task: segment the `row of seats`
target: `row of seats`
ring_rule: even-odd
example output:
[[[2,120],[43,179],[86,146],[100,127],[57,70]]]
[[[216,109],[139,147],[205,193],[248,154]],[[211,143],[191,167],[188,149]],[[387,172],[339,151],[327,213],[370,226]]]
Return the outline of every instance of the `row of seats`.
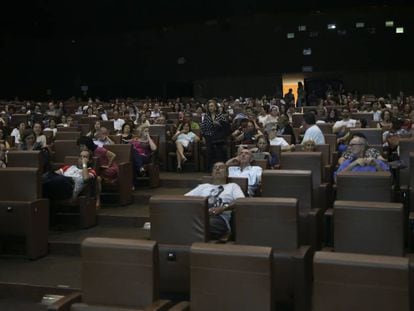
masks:
[[[274,278],[274,270],[281,268],[274,264],[274,254],[271,247],[239,245],[223,245],[204,243],[192,243],[189,252],[190,261],[189,268],[191,281],[190,292],[190,301],[174,302],[160,299],[159,274],[160,274],[158,246],[155,241],[112,239],[108,238],[86,238],[82,244],[82,293],[74,293],[50,305],[48,310],[96,311],[125,310],[169,310],[173,311],[194,310],[275,310],[275,301],[273,295],[275,282],[285,280]],[[412,270],[409,259],[401,257],[379,256],[326,252],[316,252],[313,261],[314,276],[312,301],[308,304],[307,309],[327,311],[338,310],[384,311],[393,310],[406,311],[411,310]]]

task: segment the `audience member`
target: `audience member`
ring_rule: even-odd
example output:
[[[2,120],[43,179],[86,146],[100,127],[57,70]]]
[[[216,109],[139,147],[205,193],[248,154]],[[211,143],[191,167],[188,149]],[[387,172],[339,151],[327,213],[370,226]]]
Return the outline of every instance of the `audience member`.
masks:
[[[233,183],[228,183],[227,180],[228,174],[226,165],[222,162],[216,162],[213,166],[211,176],[212,174],[212,182],[201,184],[189,192],[184,195],[189,196],[202,196],[208,198],[209,217],[210,239],[219,239],[228,234],[231,233],[230,220],[231,222],[231,212],[235,200],[239,198],[243,198],[244,196],[243,192],[237,184]]]
[[[246,148],[240,148],[237,156],[227,161],[226,164],[228,167],[229,174],[227,175],[230,177],[244,177],[248,179],[248,192],[249,196],[255,196],[260,188],[261,182],[262,172],[262,168],[258,166],[252,166],[251,163],[253,159],[252,151]]]

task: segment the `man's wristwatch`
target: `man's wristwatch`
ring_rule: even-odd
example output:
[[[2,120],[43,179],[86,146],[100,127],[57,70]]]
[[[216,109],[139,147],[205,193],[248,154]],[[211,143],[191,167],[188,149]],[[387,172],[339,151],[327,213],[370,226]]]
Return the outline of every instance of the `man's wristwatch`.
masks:
[[[229,210],[228,209],[230,205],[228,203],[224,203],[223,206],[223,211]]]

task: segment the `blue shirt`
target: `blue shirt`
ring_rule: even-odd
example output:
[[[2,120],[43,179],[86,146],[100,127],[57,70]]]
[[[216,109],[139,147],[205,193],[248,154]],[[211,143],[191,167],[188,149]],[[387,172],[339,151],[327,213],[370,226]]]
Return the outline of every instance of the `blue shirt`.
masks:
[[[360,166],[358,165],[354,167],[349,171],[356,172],[376,172],[377,170],[376,166],[370,165]],[[347,168],[355,159],[352,157],[343,162],[339,167],[334,174],[335,179],[336,175],[340,172]],[[388,164],[380,160],[376,159],[373,160],[381,167],[383,171],[389,171],[389,167]]]

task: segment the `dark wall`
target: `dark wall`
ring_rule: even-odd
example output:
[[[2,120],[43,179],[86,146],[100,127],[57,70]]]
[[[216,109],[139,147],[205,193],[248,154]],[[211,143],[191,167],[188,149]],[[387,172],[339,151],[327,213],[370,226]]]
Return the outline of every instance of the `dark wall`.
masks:
[[[377,91],[392,84],[383,82],[393,80],[393,88],[411,88],[405,91],[414,92],[412,85],[395,73],[414,71],[411,59],[414,54],[413,35],[414,29],[412,19],[414,8],[408,5],[392,7],[360,7],[353,9],[333,9],[321,11],[274,11],[265,13],[216,18],[209,20],[183,22],[166,26],[137,27],[137,23],[127,24],[133,18],[130,13],[120,27],[108,14],[99,20],[99,25],[108,25],[101,29],[93,25],[94,17],[81,16],[80,20],[64,19],[61,23],[55,19],[39,27],[27,25],[26,31],[6,31],[1,33],[0,50],[0,98],[18,96],[22,98],[43,97],[50,88],[54,97],[67,97],[80,94],[80,85],[89,85],[89,95],[105,97],[130,96],[152,96],[201,95],[207,97],[218,95],[258,95],[262,93],[274,94],[283,73],[301,72],[303,66],[313,66],[315,72],[337,72],[344,76],[344,81],[354,89],[367,88]],[[395,24],[404,26],[406,34],[395,35],[395,28],[384,28],[386,19],[395,19]],[[364,21],[366,25],[364,29],[355,29],[356,21]],[[305,57],[302,53],[304,48],[312,48],[312,55]],[[336,22],[337,30],[327,30],[326,24]],[[307,32],[297,32],[298,25],[307,25]],[[287,32],[295,32],[295,40],[286,38]],[[318,32],[318,37],[311,37],[310,32]],[[181,65],[176,61],[183,56]],[[375,72],[381,72],[377,79]]]

